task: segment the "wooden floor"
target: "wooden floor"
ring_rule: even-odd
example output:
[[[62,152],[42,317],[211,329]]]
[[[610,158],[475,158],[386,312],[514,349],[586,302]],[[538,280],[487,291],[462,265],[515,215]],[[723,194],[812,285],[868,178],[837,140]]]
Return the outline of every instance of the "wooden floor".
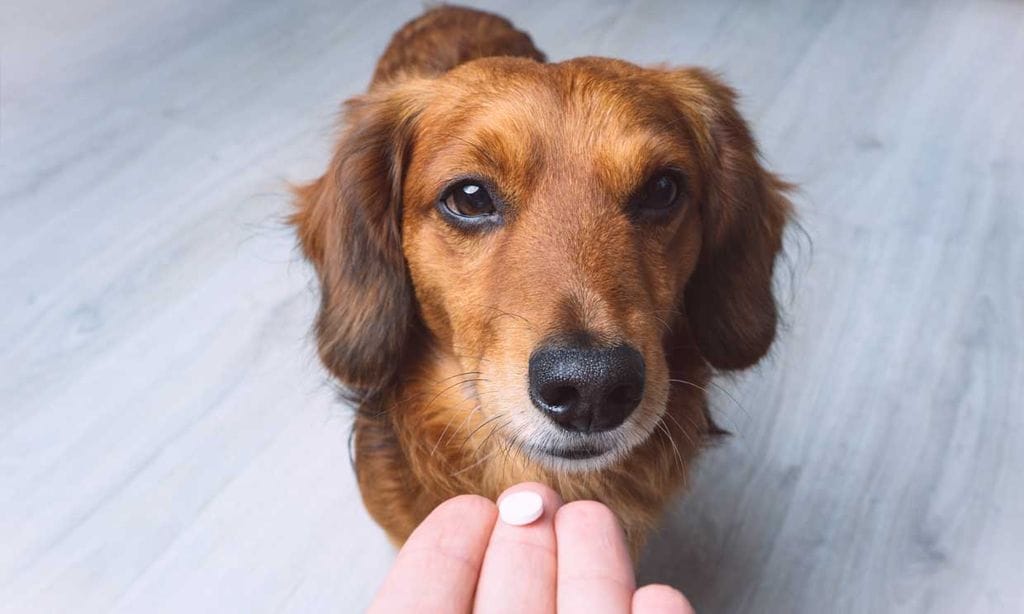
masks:
[[[347,454],[348,409],[337,401],[314,356],[308,334],[315,303],[310,274],[281,219],[288,209],[285,181],[311,178],[325,165],[337,102],[365,87],[374,61],[394,29],[421,9],[418,0],[398,3],[109,0],[0,2],[0,473],[0,612],[333,612],[362,610],[389,565],[393,551],[360,506]],[[875,2],[828,0],[568,3],[508,0],[487,5],[514,18],[554,60],[587,54],[714,67],[739,88],[770,165],[803,186],[799,210],[811,243],[793,235],[790,270],[781,276],[789,326],[769,361],[753,373],[721,383],[714,410],[735,437],[702,459],[692,494],[678,505],[644,557],[640,576],[681,586],[703,612],[1023,612],[1024,589],[1024,4],[1008,0]]]

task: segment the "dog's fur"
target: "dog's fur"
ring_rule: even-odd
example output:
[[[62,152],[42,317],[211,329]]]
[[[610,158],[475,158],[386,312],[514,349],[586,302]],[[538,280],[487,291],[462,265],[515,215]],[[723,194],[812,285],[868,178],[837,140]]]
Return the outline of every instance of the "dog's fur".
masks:
[[[494,498],[507,486],[527,479],[548,483],[567,500],[596,499],[615,510],[635,551],[669,499],[683,488],[689,463],[717,430],[707,410],[705,391],[714,370],[743,370],[760,360],[774,340],[777,316],[771,276],[791,207],[784,193],[788,186],[761,166],[751,134],[736,108],[734,92],[703,69],[646,69],[618,60],[588,57],[550,65],[528,37],[499,16],[444,6],[429,11],[397,32],[378,64],[368,93],[346,102],[340,143],[325,175],[298,189],[294,221],[304,253],[317,269],[322,297],[316,328],[320,357],[330,372],[359,400],[354,435],[356,469],[366,507],[394,541],[400,544],[439,501],[463,492]],[[605,342],[627,342],[639,349],[647,365],[643,400],[628,421],[608,438],[617,450],[602,460],[552,462],[530,453],[531,441],[554,438],[554,427],[530,405],[526,381],[528,356],[544,339],[580,331]],[[509,205],[509,220],[493,232],[469,234],[444,223],[435,207],[446,184],[468,174],[486,179]],[[626,215],[623,204],[654,170],[666,167],[680,169],[685,177],[685,202],[678,214],[663,224],[640,224]]]

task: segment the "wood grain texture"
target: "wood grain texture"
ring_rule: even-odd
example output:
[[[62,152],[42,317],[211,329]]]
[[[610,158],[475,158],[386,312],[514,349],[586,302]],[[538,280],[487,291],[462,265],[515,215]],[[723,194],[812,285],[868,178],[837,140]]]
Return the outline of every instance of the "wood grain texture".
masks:
[[[6,1],[0,12],[0,502],[0,612],[358,611],[368,602],[393,554],[361,507],[347,456],[348,415],[316,361],[308,333],[315,306],[311,277],[281,219],[288,209],[285,181],[312,178],[326,162],[338,101],[363,89],[390,34],[421,9],[419,3],[289,2],[106,0],[69,3]],[[641,563],[641,580],[674,582],[705,612],[1021,612],[1024,604],[1024,86],[1024,4],[1007,0],[878,2],[803,0],[699,2],[505,2],[483,4],[514,19],[553,60],[594,53],[647,63],[701,64],[719,70],[739,89],[770,166],[802,185],[799,211],[813,246],[793,234],[791,275],[779,275],[789,324],[769,361],[748,375],[720,381],[713,408],[734,437],[702,459],[691,494],[675,508]]]

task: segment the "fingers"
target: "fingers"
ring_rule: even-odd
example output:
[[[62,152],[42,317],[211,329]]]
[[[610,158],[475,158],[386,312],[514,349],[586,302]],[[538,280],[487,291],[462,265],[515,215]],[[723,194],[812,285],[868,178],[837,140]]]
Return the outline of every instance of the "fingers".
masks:
[[[427,612],[469,611],[475,600],[477,612],[551,612],[589,614],[632,612],[642,614],[694,614],[691,606],[681,593],[665,585],[649,585],[637,591],[623,532],[612,512],[604,505],[586,500],[563,505],[557,493],[542,485],[528,482],[509,489],[499,499],[499,503],[508,495],[526,490],[540,495],[545,505],[541,517],[526,526],[512,526],[498,520],[496,505],[481,497],[466,495],[445,502],[432,512],[408,539],[369,611],[374,612],[410,611]]]
[[[507,489],[498,500],[499,507],[504,499],[512,494],[527,491],[539,494],[543,500],[544,510],[541,517],[526,526],[511,526],[499,519],[494,527],[483,563],[475,600],[475,612],[482,614],[506,612],[554,613],[556,600],[556,541],[554,525],[555,515],[562,503],[560,496],[545,485],[535,483],[523,483]]]
[[[604,505],[591,501],[578,501],[561,506],[555,517],[558,556],[557,565],[557,611],[561,614],[597,614],[610,613],[619,614],[630,611],[635,585],[633,570],[622,529],[613,513]]]
[[[632,614],[694,614],[694,610],[686,598],[677,590],[669,586],[652,584],[642,587],[634,593],[632,603]]]
[[[370,608],[369,612],[436,612],[469,611],[483,558],[497,515],[495,504],[481,496],[463,495],[442,503],[425,519],[409,538],[399,553],[391,570]]]

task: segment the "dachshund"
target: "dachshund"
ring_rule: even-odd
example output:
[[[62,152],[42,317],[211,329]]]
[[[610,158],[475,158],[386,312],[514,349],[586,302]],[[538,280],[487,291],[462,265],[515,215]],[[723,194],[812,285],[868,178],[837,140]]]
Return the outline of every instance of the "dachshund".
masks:
[[[778,318],[771,277],[792,207],[786,195],[791,186],[762,166],[752,134],[736,107],[736,94],[715,75],[699,68],[646,68],[615,59],[586,57],[550,64],[528,36],[499,15],[442,5],[401,27],[378,62],[367,92],[344,103],[340,138],[325,174],[294,189],[296,206],[292,219],[302,251],[315,268],[321,297],[314,330],[320,359],[357,406],[353,430],[354,465],[365,506],[397,546],[437,504],[457,494],[476,493],[492,499],[513,483],[529,480],[548,484],[566,500],[593,499],[608,505],[620,519],[635,554],[669,502],[685,488],[688,469],[699,452],[721,432],[709,414],[706,391],[713,374],[750,368],[766,354],[775,338]]]

